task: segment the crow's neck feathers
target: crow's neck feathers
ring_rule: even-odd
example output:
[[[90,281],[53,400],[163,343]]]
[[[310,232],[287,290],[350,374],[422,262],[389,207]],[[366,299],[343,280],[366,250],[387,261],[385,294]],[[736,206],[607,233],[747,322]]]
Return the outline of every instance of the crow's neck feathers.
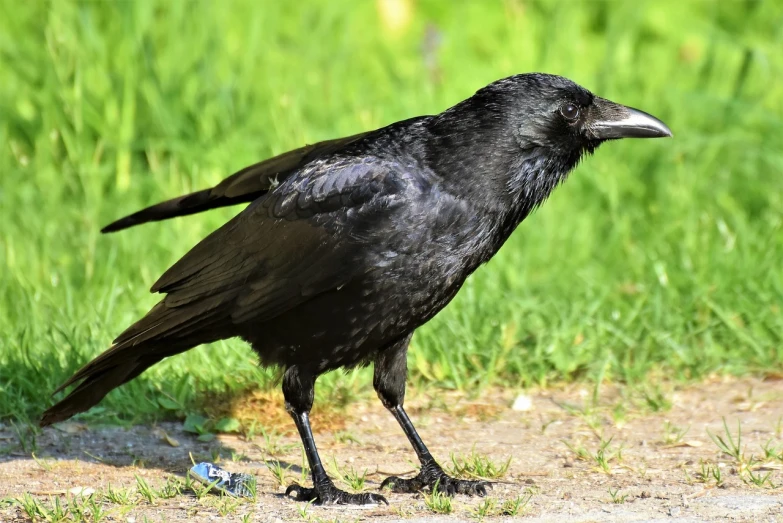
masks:
[[[565,180],[569,172],[577,165],[584,153],[592,152],[593,147],[563,146],[555,137],[548,139],[546,133],[527,133],[515,127],[515,119],[509,115],[508,106],[493,100],[483,100],[475,96],[432,118],[428,129],[430,137],[425,151],[426,162],[439,178],[444,187],[450,187],[454,193],[467,197],[477,206],[500,215],[503,230],[509,228],[508,234],[531,212],[545,201],[554,189]]]

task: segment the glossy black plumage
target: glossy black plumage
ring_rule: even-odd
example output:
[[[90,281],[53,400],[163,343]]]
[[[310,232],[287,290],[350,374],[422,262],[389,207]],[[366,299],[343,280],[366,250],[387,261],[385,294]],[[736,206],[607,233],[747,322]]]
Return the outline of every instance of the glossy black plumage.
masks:
[[[519,223],[553,191],[585,153],[591,153],[602,141],[627,136],[669,136],[665,125],[648,115],[599,98],[565,78],[531,73],[497,81],[439,115],[414,118],[374,131],[301,148],[240,171],[217,186],[156,205],[107,226],[104,232],[235,203],[252,202],[243,212],[199,243],[154,284],[151,291],[166,294],[160,303],[116,339],[112,348],[85,366],[60,388],[79,383],[66,398],[43,414],[42,425],[52,424],[91,407],[110,391],[162,359],[206,342],[238,336],[250,342],[263,364],[285,368],[283,383],[286,402],[307,447],[312,438],[307,418],[315,379],[328,370],[375,362],[375,389],[407,433],[422,463],[422,474],[414,481],[395,480],[398,490],[431,487],[437,482],[448,492],[484,493],[485,483],[459,482],[445,476],[424,447],[403,410],[406,347],[413,331],[430,319],[453,298],[469,274],[495,254]],[[313,443],[309,453],[315,488],[291,487],[297,497],[329,502],[378,502],[380,497],[352,497],[329,485]]]

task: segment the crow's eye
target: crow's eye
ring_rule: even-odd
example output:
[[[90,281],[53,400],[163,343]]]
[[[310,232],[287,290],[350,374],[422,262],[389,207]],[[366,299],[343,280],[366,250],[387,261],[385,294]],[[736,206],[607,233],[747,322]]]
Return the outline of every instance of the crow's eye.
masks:
[[[562,116],[568,120],[573,121],[577,120],[579,116],[579,107],[571,103],[566,103],[560,107],[560,112]]]

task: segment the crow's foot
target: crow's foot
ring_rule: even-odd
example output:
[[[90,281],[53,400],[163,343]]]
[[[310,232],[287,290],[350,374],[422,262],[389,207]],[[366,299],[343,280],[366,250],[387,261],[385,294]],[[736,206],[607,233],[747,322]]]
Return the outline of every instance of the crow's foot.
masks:
[[[483,497],[492,486],[489,482],[477,480],[461,480],[450,477],[434,461],[425,465],[417,476],[409,479],[392,476],[385,479],[380,486],[381,490],[388,486],[393,493],[414,493],[424,490],[432,490],[436,488],[440,492],[449,496],[457,494],[476,495]]]
[[[338,489],[330,481],[321,483],[311,488],[303,487],[295,483],[289,486],[286,490],[285,495],[290,496],[296,501],[312,501],[316,505],[339,504],[347,504],[362,505],[388,503],[384,497],[378,494],[372,493],[351,494]]]

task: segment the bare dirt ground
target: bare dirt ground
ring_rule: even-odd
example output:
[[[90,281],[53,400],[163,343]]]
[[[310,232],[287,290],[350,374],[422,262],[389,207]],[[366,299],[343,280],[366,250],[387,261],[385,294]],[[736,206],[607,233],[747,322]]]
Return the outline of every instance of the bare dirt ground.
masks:
[[[500,466],[511,457],[510,467],[485,499],[456,496],[448,507],[426,495],[385,494],[391,505],[367,508],[309,506],[286,499],[274,472],[279,462],[286,473],[285,482],[301,481],[302,457],[298,441],[291,433],[268,437],[219,436],[214,442],[202,443],[176,423],[130,428],[88,428],[75,423],[47,429],[35,439],[34,459],[30,440],[25,453],[13,428],[0,426],[0,448],[12,449],[0,455],[0,521],[27,521],[30,509],[10,500],[28,495],[27,505],[36,499],[51,518],[58,499],[74,520],[91,520],[95,505],[106,514],[104,521],[173,521],[222,519],[228,521],[475,521],[483,518],[534,521],[783,521],[783,401],[783,380],[720,380],[654,394],[629,393],[627,389],[604,387],[598,397],[579,386],[534,392],[517,404],[527,410],[511,409],[517,394],[498,390],[473,400],[455,395],[432,397],[413,391],[406,404],[425,442],[444,466],[453,467],[452,452],[458,461],[474,452]],[[413,473],[415,457],[400,429],[376,400],[348,405],[343,429],[318,433],[315,440],[333,478],[367,470],[365,490],[374,490],[387,475]],[[238,501],[209,494],[165,492],[164,484],[180,483],[192,460],[218,460],[221,466],[233,472],[250,472],[259,479],[256,501]],[[722,452],[709,433],[732,447],[738,436],[738,421],[742,430],[739,452]],[[138,477],[158,492],[145,498]],[[71,493],[75,488],[95,489],[89,497]]]

